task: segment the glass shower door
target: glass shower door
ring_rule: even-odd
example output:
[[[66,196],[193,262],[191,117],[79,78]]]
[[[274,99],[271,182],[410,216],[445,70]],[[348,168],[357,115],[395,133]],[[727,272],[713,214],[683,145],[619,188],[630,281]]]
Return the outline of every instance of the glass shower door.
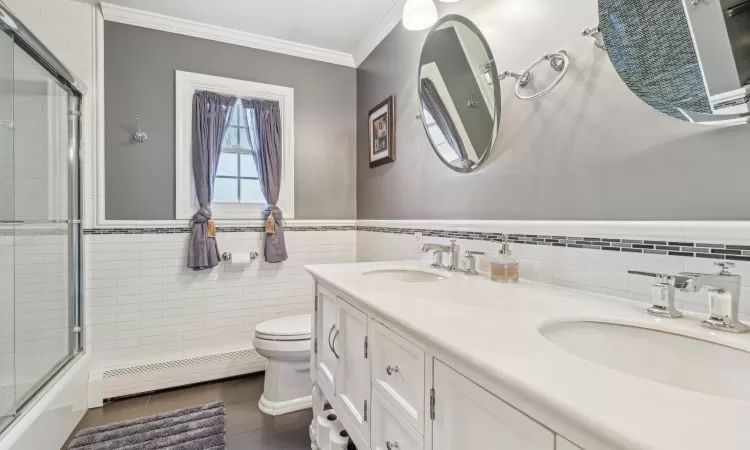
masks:
[[[37,392],[79,352],[80,268],[79,143],[81,98],[64,80],[48,70],[49,65],[40,63],[38,54],[28,51],[28,43],[19,39],[18,35],[0,31],[0,432],[4,429]]]
[[[13,419],[16,411],[15,392],[15,299],[14,290],[15,286],[14,215],[13,203],[14,199],[14,181],[13,108],[13,55],[14,49],[13,38],[0,32],[0,431]]]
[[[79,102],[47,69],[20,47],[14,49],[14,81],[13,98],[14,120],[14,218],[16,222],[14,239],[15,287],[15,398],[17,406],[23,404],[64,364],[72,357],[76,349],[75,316],[75,234],[77,230],[77,148],[74,144],[78,121]]]

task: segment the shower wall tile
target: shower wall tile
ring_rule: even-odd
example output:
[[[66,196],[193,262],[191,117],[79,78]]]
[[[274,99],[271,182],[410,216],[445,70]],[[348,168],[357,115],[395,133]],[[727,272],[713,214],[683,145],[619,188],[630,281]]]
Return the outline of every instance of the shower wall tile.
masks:
[[[85,310],[86,348],[99,361],[116,361],[117,365],[141,358],[170,358],[208,350],[222,350],[251,346],[255,328],[258,323],[281,316],[310,312],[313,306],[314,286],[312,278],[304,269],[305,264],[354,262],[355,258],[356,230],[308,231],[286,230],[289,259],[281,264],[269,264],[259,259],[248,265],[222,264],[212,270],[196,272],[186,268],[187,248],[189,234],[185,232],[161,233],[154,231],[142,234],[85,234]],[[261,251],[263,234],[257,231],[242,232],[219,232],[217,236],[220,251],[234,254]]]

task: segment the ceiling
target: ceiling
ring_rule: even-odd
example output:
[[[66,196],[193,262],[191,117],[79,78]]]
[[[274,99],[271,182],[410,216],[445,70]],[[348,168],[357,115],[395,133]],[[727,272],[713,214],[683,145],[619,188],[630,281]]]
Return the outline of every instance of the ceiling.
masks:
[[[350,54],[354,54],[360,45],[397,4],[398,0],[181,0],[105,0],[106,3],[222,27]],[[98,4],[100,0],[79,0],[87,3]]]

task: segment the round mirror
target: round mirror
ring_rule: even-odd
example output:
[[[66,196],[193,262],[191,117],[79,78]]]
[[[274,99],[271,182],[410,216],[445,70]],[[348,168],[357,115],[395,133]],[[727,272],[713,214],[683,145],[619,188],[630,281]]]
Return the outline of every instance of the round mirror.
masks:
[[[600,28],[606,49],[615,68],[628,87],[645,102],[662,113],[684,121],[722,125],[748,123],[750,108],[750,0],[599,0]]]
[[[480,31],[472,22],[462,16],[450,15],[439,20],[430,31],[422,50],[419,71],[419,94],[421,110],[421,119],[430,142],[437,156],[452,169],[459,172],[470,172],[479,168],[487,159],[496,140],[500,115],[500,90],[497,71],[490,48]]]

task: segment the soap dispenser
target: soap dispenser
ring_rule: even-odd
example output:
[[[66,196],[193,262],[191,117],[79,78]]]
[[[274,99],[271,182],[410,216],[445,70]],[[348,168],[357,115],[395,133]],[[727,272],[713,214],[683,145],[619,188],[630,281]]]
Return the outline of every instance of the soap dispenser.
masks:
[[[519,279],[519,264],[516,260],[512,258],[512,254],[507,235],[505,235],[501,248],[498,253],[498,256],[493,259],[491,263],[491,269],[490,273],[492,282],[493,281],[504,283],[517,283]]]

